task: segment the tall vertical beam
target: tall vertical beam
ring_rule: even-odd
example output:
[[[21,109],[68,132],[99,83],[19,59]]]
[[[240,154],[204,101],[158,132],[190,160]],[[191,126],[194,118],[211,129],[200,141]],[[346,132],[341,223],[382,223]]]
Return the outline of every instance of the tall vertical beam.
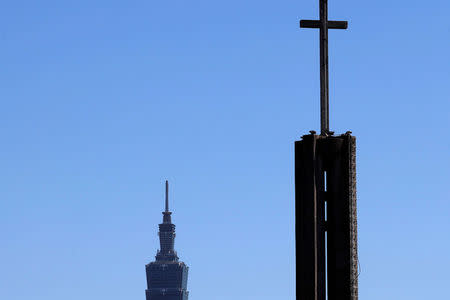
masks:
[[[356,197],[356,164],[355,160],[356,138],[347,134],[337,137],[329,137],[324,139],[326,152],[321,155],[327,164],[327,191],[328,196],[327,213],[328,222],[327,249],[328,289],[329,300],[337,300],[346,299],[357,300],[358,296],[357,285],[358,268],[357,251]]]
[[[317,143],[319,136],[313,134],[304,136],[302,141],[295,142],[295,161],[296,211],[296,269],[298,285],[296,291],[298,299],[324,300],[326,295],[325,290],[326,275],[325,274],[325,239],[324,216],[324,203],[320,199],[321,186],[323,186],[323,178],[320,173],[320,162],[317,158]]]

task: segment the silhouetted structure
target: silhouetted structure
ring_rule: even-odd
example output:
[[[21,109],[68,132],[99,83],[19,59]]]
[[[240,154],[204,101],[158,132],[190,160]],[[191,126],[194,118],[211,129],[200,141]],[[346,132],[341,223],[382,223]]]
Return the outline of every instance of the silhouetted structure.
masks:
[[[168,183],[166,180],[166,187],[165,210],[163,213],[163,223],[159,225],[159,229],[160,249],[157,253],[155,262],[152,262],[146,265],[147,286],[146,295],[146,300],[188,300],[187,282],[188,276],[188,266],[184,263],[180,261],[174,248],[175,232],[175,226],[171,221],[171,212],[169,211],[168,194]]]
[[[335,136],[329,129],[328,55],[328,29],[347,29],[347,21],[329,21],[327,15],[327,0],[320,0],[320,21],[304,20],[300,21],[300,28],[320,28],[320,69],[321,103],[321,134],[317,136],[313,130],[307,135],[303,136],[301,141],[295,141],[295,175],[296,197],[296,254],[297,266],[296,270],[298,283],[297,288],[297,299],[306,300],[325,300],[328,293],[328,300],[356,300],[358,296],[357,222],[356,205],[356,139],[348,132],[342,135]]]

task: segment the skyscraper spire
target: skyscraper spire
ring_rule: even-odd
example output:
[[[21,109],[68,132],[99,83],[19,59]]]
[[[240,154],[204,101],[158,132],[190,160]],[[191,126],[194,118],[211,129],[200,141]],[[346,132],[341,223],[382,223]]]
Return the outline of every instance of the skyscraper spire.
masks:
[[[188,300],[187,282],[188,274],[188,267],[185,263],[180,262],[174,247],[175,235],[175,224],[172,224],[171,219],[172,212],[169,211],[168,194],[168,182],[166,179],[165,184],[165,208],[163,212],[163,221],[159,226],[160,250],[157,251],[156,260],[146,265],[147,285],[146,296],[146,300]]]
[[[169,211],[168,196],[168,182],[166,179],[165,186],[165,210],[162,212],[163,216],[163,223],[159,225],[159,233],[160,245],[161,247],[156,256],[156,260],[169,261],[177,261],[178,259],[176,252],[174,249],[174,243],[176,234],[175,233],[175,224],[172,224],[171,220],[171,216],[172,212]]]
[[[169,187],[168,180],[166,180],[165,183],[165,212],[169,212],[169,199],[168,195],[169,191]]]
[[[169,210],[169,187],[168,180],[166,180],[165,183],[165,210],[163,213],[163,223],[171,223],[171,214],[172,214]],[[173,226],[175,226],[174,224]]]

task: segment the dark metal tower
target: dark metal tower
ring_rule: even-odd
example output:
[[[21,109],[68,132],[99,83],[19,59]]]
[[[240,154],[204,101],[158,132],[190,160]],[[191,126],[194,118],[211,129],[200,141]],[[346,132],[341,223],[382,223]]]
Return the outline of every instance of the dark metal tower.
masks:
[[[174,248],[175,232],[175,225],[171,221],[171,212],[169,211],[168,190],[168,181],[166,181],[165,211],[163,213],[163,223],[159,225],[159,229],[160,249],[157,253],[155,262],[152,262],[146,265],[147,286],[146,295],[146,300],[188,300],[187,282],[188,274],[188,266],[184,263],[180,261]]]
[[[320,0],[320,20],[300,20],[300,28],[320,28],[321,135],[317,135],[314,131],[295,142],[295,176],[296,198],[296,221],[297,299],[306,300],[358,300],[357,220],[356,205],[356,138],[349,132],[336,136],[329,129],[328,52],[328,29],[347,29],[347,21],[328,21],[327,0]]]

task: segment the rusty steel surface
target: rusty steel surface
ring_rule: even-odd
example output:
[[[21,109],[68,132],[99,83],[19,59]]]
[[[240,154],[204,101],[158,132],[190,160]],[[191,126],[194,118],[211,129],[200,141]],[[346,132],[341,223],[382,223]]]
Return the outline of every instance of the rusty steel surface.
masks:
[[[313,134],[303,136],[301,141],[295,142],[296,229],[297,291],[297,299],[307,300],[358,300],[358,273],[356,205],[356,138],[349,133],[337,136],[324,136]]]

